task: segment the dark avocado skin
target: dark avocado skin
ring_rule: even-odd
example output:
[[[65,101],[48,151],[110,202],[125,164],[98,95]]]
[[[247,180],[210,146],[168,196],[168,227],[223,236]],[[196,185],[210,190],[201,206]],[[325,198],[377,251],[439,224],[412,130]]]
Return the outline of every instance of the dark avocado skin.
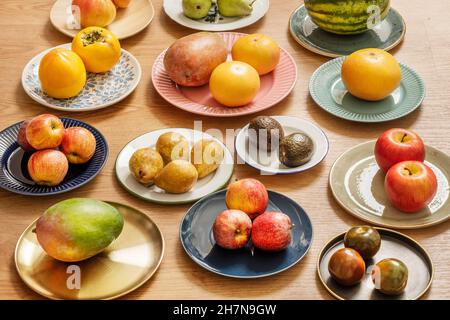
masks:
[[[313,143],[310,137],[304,134],[300,133],[293,133],[283,138],[280,143],[279,152],[279,158],[281,162],[285,165],[289,167],[296,167],[308,162],[311,158],[313,154]]]
[[[249,129],[255,130],[256,134],[256,140],[257,138],[256,144],[258,148],[262,147],[266,150],[271,150],[272,144],[271,138],[271,134],[272,130],[278,130],[278,134],[280,141],[284,136],[284,131],[280,123],[274,119],[268,116],[259,116],[253,119],[252,119],[249,125]],[[260,130],[267,130],[267,146],[259,146],[259,138]],[[254,139],[252,139],[251,143],[255,143]],[[276,136],[276,131],[275,131],[273,136]]]

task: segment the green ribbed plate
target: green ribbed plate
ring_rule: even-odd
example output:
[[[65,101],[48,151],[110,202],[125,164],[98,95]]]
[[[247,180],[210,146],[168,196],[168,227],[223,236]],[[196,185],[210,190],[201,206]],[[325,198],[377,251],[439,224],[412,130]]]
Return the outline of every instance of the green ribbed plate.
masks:
[[[293,12],[290,18],[289,25],[290,33],[297,42],[305,48],[318,54],[330,57],[337,57],[347,55],[362,48],[377,48],[389,50],[397,46],[404,38],[406,31],[406,25],[401,15],[395,9],[391,8],[386,18],[379,24],[372,29],[361,34],[353,35],[338,35],[321,30],[310,18],[303,4]]]
[[[340,118],[358,122],[382,122],[389,121],[403,117],[412,112],[420,106],[425,97],[425,87],[423,81],[417,73],[404,64],[401,64],[402,76],[402,80],[400,85],[390,96],[383,100],[375,102],[364,101],[353,96],[346,90],[341,78],[341,67],[345,57],[339,57],[324,64],[317,69],[311,77],[309,87],[310,93],[314,101],[324,110]]]

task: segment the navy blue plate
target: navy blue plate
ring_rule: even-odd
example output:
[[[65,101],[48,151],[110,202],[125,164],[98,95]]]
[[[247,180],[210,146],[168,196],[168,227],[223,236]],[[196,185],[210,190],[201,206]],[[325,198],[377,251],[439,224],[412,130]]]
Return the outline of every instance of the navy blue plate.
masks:
[[[31,179],[28,173],[27,166],[28,160],[32,153],[27,153],[22,150],[17,142],[17,136],[22,122],[17,123],[0,132],[0,188],[16,193],[24,195],[41,196],[53,195],[67,192],[82,186],[96,177],[105,165],[108,155],[108,146],[106,141],[102,134],[95,128],[85,123],[78,120],[66,118],[61,118],[65,128],[73,127],[77,126],[86,128],[93,134],[96,139],[96,150],[94,155],[90,161],[84,164],[78,165],[70,165],[66,176],[62,183],[54,187],[40,186],[34,183]]]
[[[216,245],[212,232],[212,226],[216,217],[223,211],[227,209],[225,202],[226,190],[221,190],[198,201],[188,210],[180,225],[180,236],[181,242],[187,254],[198,264],[209,271],[225,276],[237,278],[259,278],[277,274],[292,267],[306,255],[312,244],[313,230],[311,222],[305,211],[293,200],[281,194],[269,190],[269,200],[268,211],[280,211],[288,215],[294,225],[292,232],[292,242],[288,248],[280,252],[266,252],[256,249],[252,250],[251,241],[245,248],[237,250],[226,250]]]

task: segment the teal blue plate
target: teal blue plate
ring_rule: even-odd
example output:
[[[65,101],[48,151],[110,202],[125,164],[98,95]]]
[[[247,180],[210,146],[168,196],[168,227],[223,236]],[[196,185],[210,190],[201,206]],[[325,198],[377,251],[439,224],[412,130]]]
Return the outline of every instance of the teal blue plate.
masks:
[[[356,35],[338,35],[321,30],[310,18],[304,6],[301,6],[293,12],[290,18],[290,31],[295,40],[301,45],[307,49],[318,54],[330,57],[338,57],[346,55],[363,48],[378,48],[386,50],[390,50],[399,44],[404,38],[406,31],[406,26],[404,21],[400,14],[395,10],[391,8],[389,13],[384,21],[369,31]]]
[[[372,102],[359,99],[351,95],[346,89],[341,78],[341,67],[345,57],[340,57],[326,63],[321,66],[315,71],[310,80],[309,88],[311,96],[316,103],[324,110],[338,117],[352,121],[361,122],[382,122],[389,121],[403,117],[412,112],[420,106],[425,97],[425,87],[423,81],[417,73],[404,64],[401,64],[402,78],[400,86],[387,98],[380,101]]]

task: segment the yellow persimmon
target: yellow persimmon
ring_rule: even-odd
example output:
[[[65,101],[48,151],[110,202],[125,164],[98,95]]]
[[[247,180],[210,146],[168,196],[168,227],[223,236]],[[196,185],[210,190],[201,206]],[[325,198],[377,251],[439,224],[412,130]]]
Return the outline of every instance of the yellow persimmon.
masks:
[[[360,50],[353,53],[346,58],[342,66],[341,74],[343,82],[350,93],[358,98],[370,101],[376,101],[384,99],[388,96],[400,85],[401,79],[401,69],[399,64],[393,56],[384,50],[378,49],[370,48]]]
[[[78,54],[84,62],[87,71],[95,73],[103,73],[111,70],[116,65],[120,58],[121,50],[120,44],[116,36],[109,30],[99,27],[89,27],[80,31],[73,40],[72,45],[72,50]]]
[[[211,76],[209,84],[210,90],[213,97],[222,104],[229,107],[236,107],[245,105],[251,102],[257,94],[260,88],[260,79],[257,71],[253,67],[246,63],[238,61],[228,61],[230,62],[225,62],[216,67]]]
[[[270,37],[260,34],[251,34],[239,38],[234,44],[232,48],[232,54],[233,60],[241,61],[249,64],[255,68],[261,76],[274,70],[278,64],[280,59],[280,49],[277,43]]]
[[[75,52],[67,49],[55,48],[46,54],[42,59],[39,66],[39,77],[42,89],[49,96],[60,99],[74,97],[82,90],[86,82],[86,70],[82,60]]]

